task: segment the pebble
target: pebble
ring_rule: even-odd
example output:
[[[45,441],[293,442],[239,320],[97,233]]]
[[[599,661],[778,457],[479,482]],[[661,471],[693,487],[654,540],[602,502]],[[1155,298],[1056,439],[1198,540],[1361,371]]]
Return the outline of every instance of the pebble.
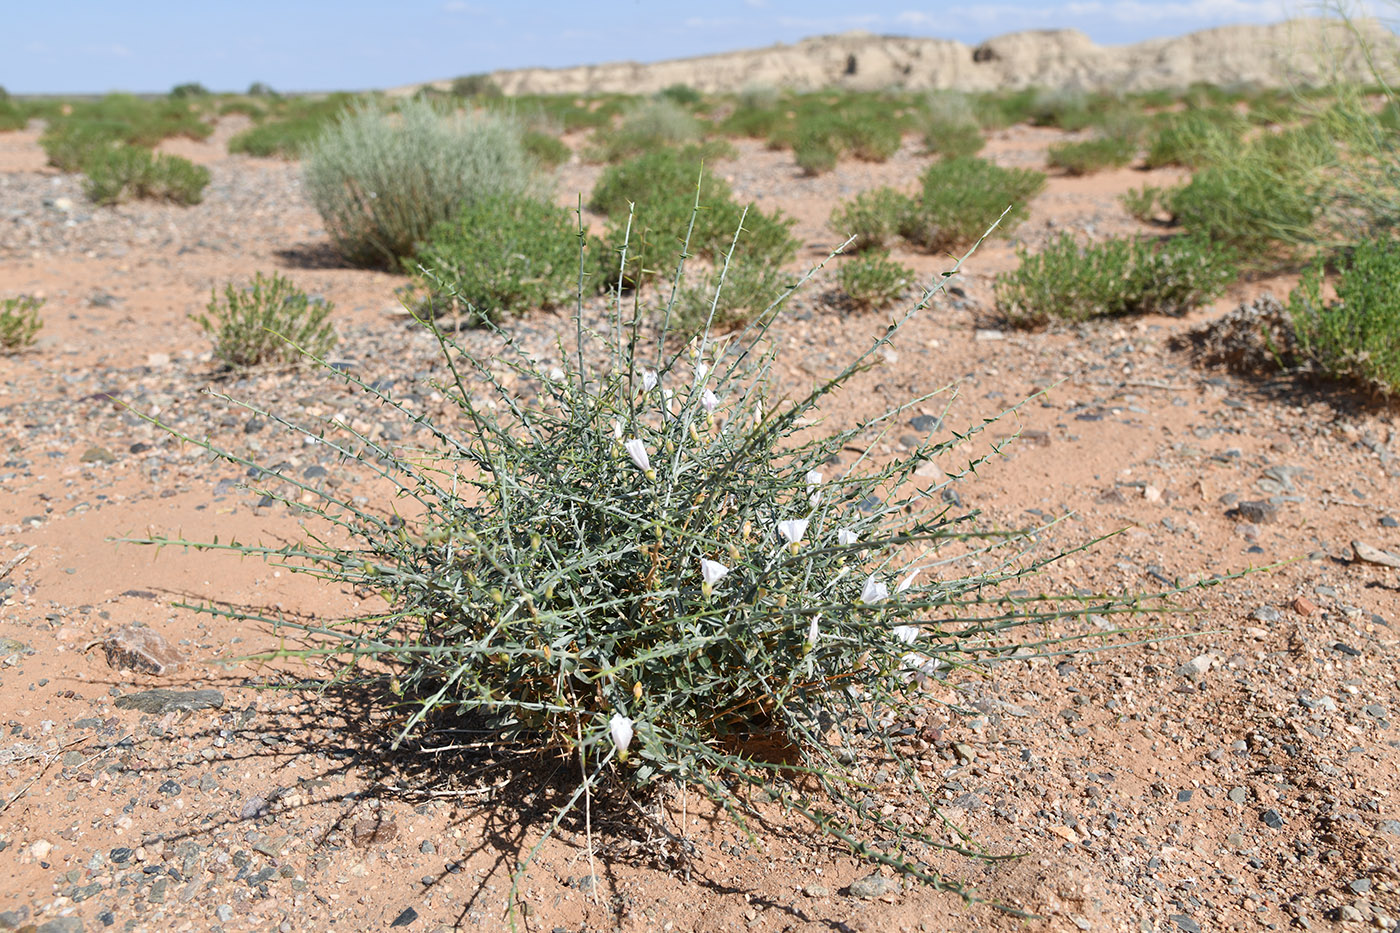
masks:
[[[1215,661],[1214,655],[1208,654],[1202,654],[1183,663],[1176,669],[1179,675],[1193,678],[1202,676],[1209,671]]]
[[[804,891],[807,896],[816,898],[829,896],[830,892],[829,888],[825,885],[820,883],[812,883],[805,886]]]
[[[111,463],[115,462],[116,458],[110,451],[105,448],[95,445],[88,448],[80,457],[80,462],[87,463]]]
[[[851,882],[849,889],[851,896],[866,899],[872,899],[880,897],[891,891],[894,886],[888,878],[878,874],[872,874]]]
[[[1169,916],[1169,920],[1175,924],[1178,930],[1182,933],[1201,933],[1201,929],[1198,923],[1189,916],[1179,914]]]
[[[1257,525],[1276,523],[1279,512],[1278,506],[1267,500],[1242,500],[1237,503],[1234,508],[1227,513],[1231,517]]]
[[[161,675],[177,671],[184,658],[174,649],[154,630],[138,626],[125,626],[102,639],[101,645],[109,666],[116,669]]]
[[[1264,811],[1261,815],[1260,819],[1267,826],[1274,829],[1279,829],[1285,824],[1280,814],[1275,810],[1271,808]]]
[[[1271,606],[1261,606],[1253,610],[1250,617],[1257,621],[1268,623],[1273,623],[1281,620],[1282,616],[1279,610]]]
[[[38,926],[35,933],[83,933],[84,927],[81,918],[69,916],[54,918],[43,923]]]
[[[119,697],[113,702],[117,708],[134,710],[152,715],[162,715],[168,712],[181,711],[193,711],[222,708],[224,704],[224,696],[219,690],[205,689],[190,691],[178,691],[163,689],[154,689]]]
[[[390,925],[393,928],[407,927],[418,919],[418,912],[412,907],[407,907],[396,917]]]
[[[215,911],[215,915],[219,922],[223,923],[227,923],[232,920],[233,914],[232,906],[224,904],[217,907]]]

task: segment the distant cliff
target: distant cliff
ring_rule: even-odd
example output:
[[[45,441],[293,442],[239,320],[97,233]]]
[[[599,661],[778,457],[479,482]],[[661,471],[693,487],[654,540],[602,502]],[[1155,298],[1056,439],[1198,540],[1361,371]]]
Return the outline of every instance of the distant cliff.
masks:
[[[1193,84],[1276,86],[1325,83],[1334,76],[1366,80],[1369,76],[1358,37],[1342,22],[1323,19],[1300,19],[1267,26],[1229,26],[1123,46],[1098,46],[1077,30],[1050,30],[1010,33],[973,47],[951,40],[881,36],[860,32],[806,39],[795,44],[651,63],[619,62],[563,68],[533,68],[497,71],[491,76],[508,93],[651,93],[676,83],[708,92],[733,92],[746,86],[765,85],[805,91],[831,87],[874,89],[894,87],[916,90],[940,88],[970,91],[1032,87],[1133,91],[1178,87]],[[1353,24],[1381,61],[1394,64],[1400,57],[1400,45],[1395,34],[1371,19]],[[451,79],[429,82],[445,89]]]

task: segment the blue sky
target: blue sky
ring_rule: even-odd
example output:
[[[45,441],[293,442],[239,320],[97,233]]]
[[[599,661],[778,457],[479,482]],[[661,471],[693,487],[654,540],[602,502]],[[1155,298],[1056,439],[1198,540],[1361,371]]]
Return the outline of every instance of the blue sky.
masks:
[[[1077,27],[1099,43],[1121,43],[1230,23],[1275,21],[1314,8],[1307,0],[1058,0],[1049,4],[1004,0],[919,3],[914,0],[804,0],[707,0],[703,3],[679,3],[672,0],[523,0],[508,4],[468,0],[404,0],[400,2],[277,0],[50,0],[43,2],[8,1],[0,44],[0,85],[15,93],[75,93],[113,90],[164,91],[181,82],[197,81],[214,90],[245,90],[252,81],[263,81],[282,91],[376,88],[510,67],[575,65],[623,59],[648,61],[794,41],[813,35],[863,28],[876,33],[952,38],[971,43],[1023,28]]]

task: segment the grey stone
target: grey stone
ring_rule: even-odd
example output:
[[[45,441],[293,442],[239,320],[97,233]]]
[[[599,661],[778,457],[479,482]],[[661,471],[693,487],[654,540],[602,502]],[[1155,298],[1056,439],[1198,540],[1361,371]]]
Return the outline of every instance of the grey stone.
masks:
[[[1231,789],[1228,794],[1229,799],[1235,803],[1243,803],[1247,800],[1248,792],[1245,787],[1240,786]]]
[[[230,905],[224,904],[216,908],[215,913],[216,918],[222,923],[228,923],[233,918],[233,911]]]
[[[1359,895],[1368,893],[1371,888],[1371,880],[1365,877],[1361,877],[1355,879],[1348,883],[1348,886],[1352,892]]]
[[[80,462],[87,463],[110,463],[115,462],[116,458],[111,452],[102,447],[94,445],[89,447],[80,457]]]
[[[1215,660],[1214,656],[1207,654],[1202,654],[1183,663],[1176,669],[1179,675],[1187,677],[1199,677],[1208,672]]]
[[[808,897],[824,897],[829,896],[830,892],[829,888],[825,885],[820,883],[813,883],[805,886],[804,891]]]
[[[872,874],[863,878],[857,879],[850,884],[849,889],[852,896],[864,899],[871,899],[880,897],[893,890],[893,885],[890,880],[878,874]]]
[[[412,907],[407,907],[400,913],[390,925],[393,928],[406,927],[415,922],[418,918],[418,912]]]
[[[29,917],[29,907],[21,907],[16,909],[0,912],[0,929],[7,930],[16,929],[25,923]]]
[[[59,917],[47,921],[37,927],[36,933],[83,933],[84,927],[82,920],[77,917]]]
[[[1262,606],[1253,610],[1250,617],[1254,620],[1267,623],[1271,623],[1280,621],[1282,617],[1280,612],[1277,608],[1270,606]]]
[[[173,672],[178,669],[183,660],[182,656],[174,649],[153,629],[135,626],[126,626],[105,637],[101,643],[108,665],[116,669],[161,675]]]
[[[1261,820],[1267,826],[1274,829],[1280,829],[1283,825],[1283,820],[1280,814],[1275,810],[1271,808],[1264,811],[1261,815]]]
[[[1188,916],[1179,914],[1169,916],[1169,920],[1173,922],[1181,933],[1201,933],[1201,929],[1198,923]]]
[[[1238,520],[1255,524],[1270,524],[1277,521],[1279,511],[1278,506],[1266,500],[1241,500],[1229,514]]]
[[[1373,546],[1361,541],[1353,541],[1352,546],[1357,559],[1362,562],[1393,568],[1400,569],[1400,556]]]
[[[178,691],[163,689],[154,689],[117,698],[114,704],[117,708],[134,710],[153,715],[160,715],[174,711],[192,711],[223,708],[224,696],[219,690],[207,689],[188,691]]]

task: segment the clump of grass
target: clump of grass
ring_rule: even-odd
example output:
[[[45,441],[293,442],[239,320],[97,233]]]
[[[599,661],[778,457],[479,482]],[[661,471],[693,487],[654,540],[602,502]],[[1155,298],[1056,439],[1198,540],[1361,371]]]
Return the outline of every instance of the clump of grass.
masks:
[[[921,194],[913,210],[906,216],[902,235],[912,243],[932,251],[943,251],[964,248],[973,244],[992,222],[1005,214],[996,233],[1005,236],[1028,215],[1028,201],[1043,189],[1046,179],[1044,173],[1021,169],[1005,169],[975,156],[936,161],[923,175]]]
[[[267,278],[257,272],[252,283],[243,289],[227,283],[222,301],[214,290],[205,312],[192,318],[214,342],[214,357],[232,369],[244,369],[268,364],[293,363],[328,352],[336,343],[336,334],[328,318],[334,306],[322,299],[312,298],[279,273]]]
[[[397,267],[402,258],[411,255],[436,224],[454,217],[463,206],[486,196],[519,195],[532,187],[531,162],[522,145],[518,125],[496,115],[447,112],[424,100],[407,100],[394,112],[372,102],[351,109],[340,122],[329,128],[307,152],[304,174],[308,196],[318,211],[337,250],[353,265]]]
[[[1051,146],[1048,151],[1048,163],[1051,167],[1063,169],[1070,176],[1083,176],[1109,169],[1126,167],[1132,160],[1138,147],[1132,139],[1119,136],[1103,136],[1084,141],[1063,143]]]
[[[1339,260],[1337,273],[1332,279],[1336,297],[1330,301],[1323,298],[1325,275],[1321,262],[1312,264],[1305,272],[1298,288],[1289,295],[1288,311],[1293,326],[1295,351],[1315,370],[1334,378],[1355,381],[1384,397],[1400,394],[1400,247],[1389,238],[1364,241]]]
[[[530,198],[502,195],[479,198],[463,205],[455,219],[436,224],[415,256],[404,264],[410,273],[418,272],[412,303],[424,316],[466,312],[476,323],[500,321],[505,315],[556,305],[568,297],[579,280],[578,246],[571,236],[575,231],[569,211]]]
[[[1042,252],[1031,254],[1023,247],[1018,250],[1019,265],[1015,272],[998,275],[995,286],[997,309],[1017,326],[1039,326],[1053,319],[1079,321],[1132,314],[1183,315],[1221,294],[1238,273],[1230,253],[1202,238],[1177,237],[1159,245],[1143,240],[1114,239],[1082,247],[1067,233],[1050,242]]]
[[[1144,223],[1150,223],[1156,220],[1163,192],[1160,188],[1153,186],[1144,186],[1139,189],[1131,189],[1120,196],[1119,200],[1129,215]]]
[[[663,147],[680,147],[699,142],[703,135],[703,124],[681,105],[669,98],[662,97],[642,102],[624,115],[619,126],[614,130],[599,129],[588,149],[587,155],[595,161],[613,162]]]
[[[209,170],[182,157],[165,154],[152,154],[149,150],[127,145],[119,145],[97,150],[89,154],[83,166],[85,174],[84,192],[97,204],[110,206],[134,199],[163,200],[186,205],[199,203],[210,180]]]
[[[1233,111],[1189,110],[1179,114],[1168,115],[1161,126],[1148,142],[1144,163],[1149,169],[1171,166],[1199,168],[1226,158],[1240,146],[1246,125]]]
[[[839,286],[853,307],[863,311],[880,310],[892,305],[907,292],[915,277],[911,269],[891,259],[887,253],[873,252],[849,259],[840,267],[837,276]]]
[[[32,345],[36,340],[38,331],[42,328],[42,321],[39,315],[39,309],[44,305],[44,299],[29,296],[8,297],[0,300],[0,353],[15,354]]]
[[[572,157],[573,153],[569,146],[553,134],[537,130],[528,130],[522,134],[522,145],[526,152],[545,168],[555,168],[565,163]]]
[[[76,102],[69,105],[66,113],[56,112],[48,115],[48,125],[40,140],[50,164],[66,172],[82,171],[89,155],[122,144],[150,149],[165,139],[182,136],[194,139],[205,139],[214,129],[193,107],[190,99],[174,98],[141,99],[129,94],[111,94],[96,101]]]
[[[995,419],[891,457],[878,455],[879,435],[925,397],[838,430],[820,428],[822,406],[880,360],[917,307],[886,327],[863,353],[792,401],[780,401],[767,376],[778,364],[769,315],[744,339],[717,340],[705,331],[681,345],[621,308],[599,333],[578,323],[579,344],[542,363],[523,354],[483,359],[437,332],[446,364],[448,412],[429,416],[350,374],[326,371],[432,435],[434,447],[405,453],[382,446],[340,421],[296,426],[415,501],[401,516],[187,435],[179,436],[265,478],[264,492],[335,528],[287,547],[147,538],[145,543],[258,556],[335,583],[375,592],[388,604],[365,616],[279,625],[320,642],[311,651],[344,661],[343,677],[369,679],[395,709],[393,745],[433,744],[435,729],[472,728],[501,748],[563,759],[578,776],[577,789],[556,810],[542,837],[598,794],[640,793],[672,781],[697,790],[749,832],[762,808],[774,803],[860,856],[936,886],[961,890],[927,865],[940,849],[974,854],[971,842],[950,835],[914,756],[878,725],[883,716],[920,717],[926,702],[918,686],[958,669],[1006,661],[1027,625],[1030,653],[1092,614],[1151,611],[1141,597],[1004,592],[1062,554],[1027,555],[1034,533],[987,527],[914,478],[920,464],[940,458],[955,483],[986,458],[956,451]],[[867,751],[896,776],[889,792],[866,779]],[[522,379],[544,389],[524,399],[509,386]],[[274,615],[234,609],[234,617],[263,623]],[[516,868],[517,883],[531,863],[532,852]]]
[[[485,97],[496,98],[502,97],[504,92],[497,82],[489,74],[473,74],[459,77],[453,80],[450,86],[450,93],[454,96],[468,99]]]
[[[275,111],[267,111],[264,122],[234,135],[228,142],[228,151],[232,154],[245,154],[257,157],[276,157],[286,159],[298,159],[330,127],[356,105],[360,98],[348,94],[335,94],[321,100],[299,100],[293,103],[284,104]]]
[[[839,161],[840,150],[837,143],[825,129],[800,131],[793,145],[794,161],[805,174],[813,176],[820,175],[833,170]]]
[[[841,237],[854,237],[848,249],[856,252],[873,249],[882,249],[898,238],[915,206],[915,200],[887,186],[863,192],[838,206],[833,212],[828,224]]]

